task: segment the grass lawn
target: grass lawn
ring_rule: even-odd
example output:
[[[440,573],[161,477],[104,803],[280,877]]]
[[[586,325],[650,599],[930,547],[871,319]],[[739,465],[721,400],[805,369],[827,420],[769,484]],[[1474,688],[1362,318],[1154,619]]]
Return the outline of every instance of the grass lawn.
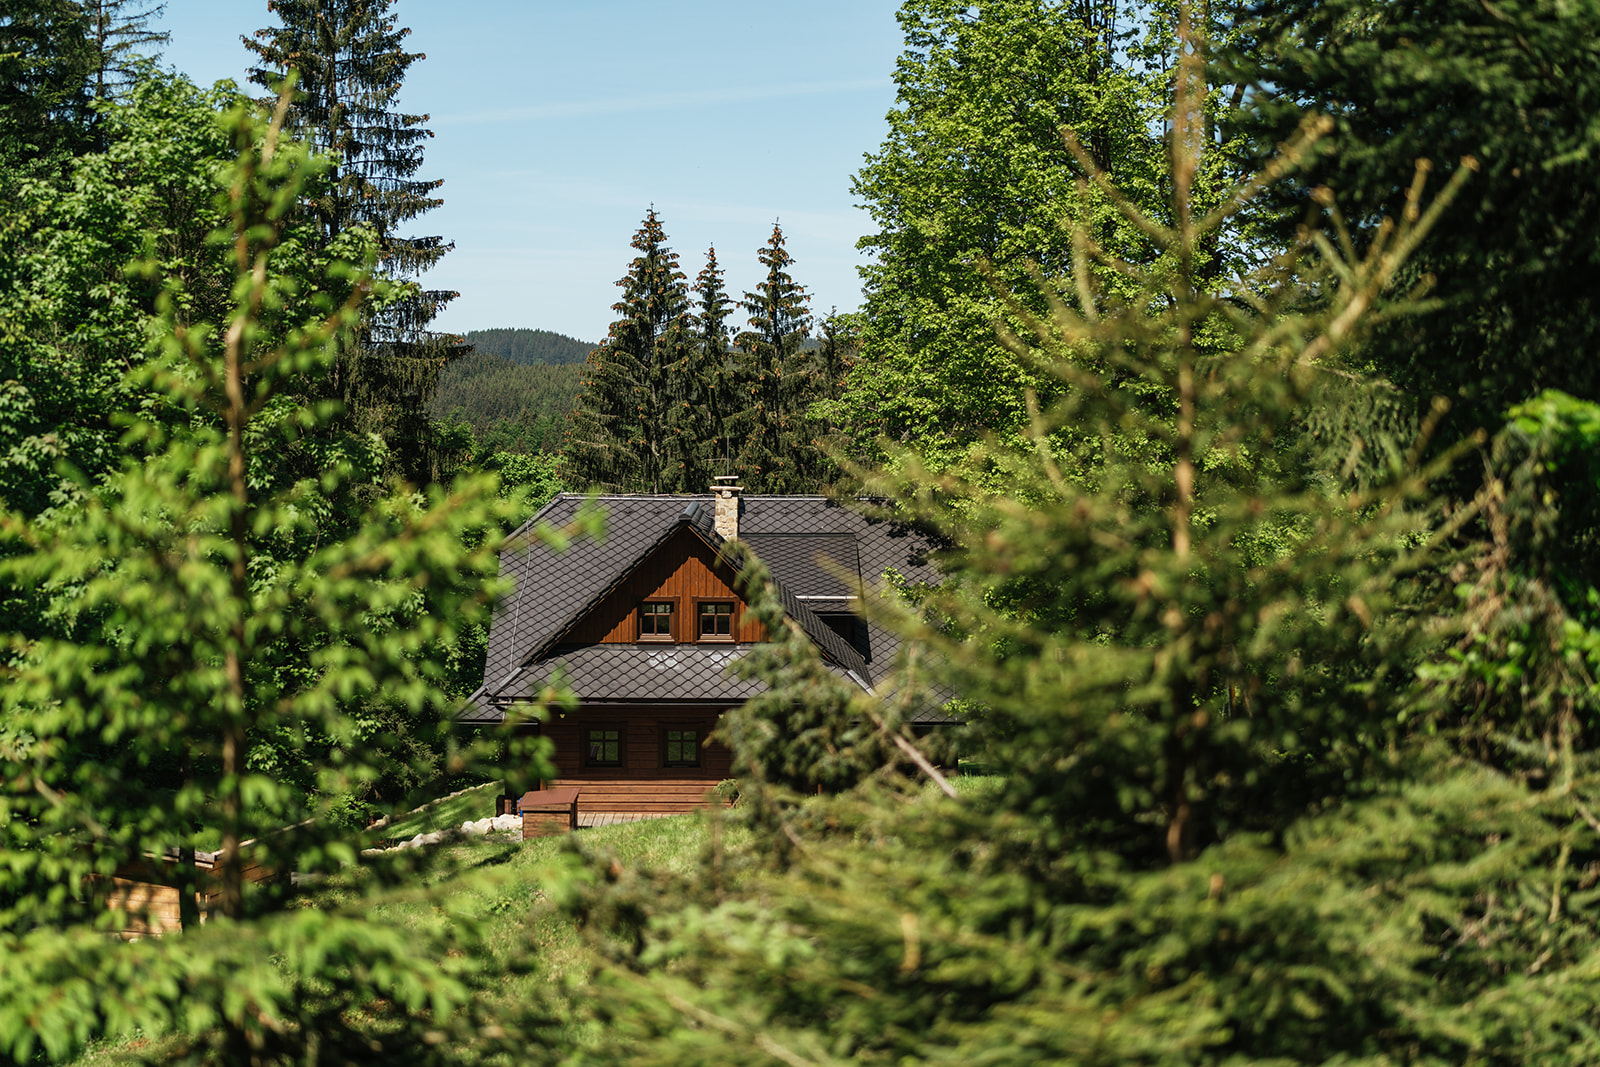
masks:
[[[564,835],[526,841],[476,837],[435,847],[436,873],[422,876],[424,881],[436,881],[428,900],[406,896],[385,903],[381,893],[367,912],[372,920],[408,927],[421,924],[446,899],[452,913],[480,925],[487,953],[486,968],[494,973],[510,960],[536,952],[532,971],[510,977],[493,989],[482,1006],[493,1012],[503,1004],[506,1014],[528,1002],[536,988],[559,990],[567,980],[581,977],[586,965],[578,932],[567,918],[541,906],[545,888],[556,880],[568,842]],[[708,822],[700,815],[683,815],[583,830],[580,838],[587,847],[609,855],[624,869],[679,874],[688,873],[702,862],[709,840]],[[416,809],[386,828],[369,832],[378,837],[406,837],[491,815],[499,783],[491,783]],[[159,1057],[166,1041],[133,1040],[97,1042],[74,1062],[82,1067],[107,1067]],[[355,867],[324,886],[316,898],[329,907],[357,901],[370,871]],[[730,849],[747,840],[747,830],[728,826],[726,839]],[[584,1023],[573,1021],[571,1037],[582,1042]]]
[[[504,973],[508,962],[534,954],[531,968],[496,985],[481,1004],[491,1015],[513,1016],[539,992],[561,996],[568,981],[580,980],[587,968],[586,951],[571,920],[544,906],[546,889],[563,881],[561,870],[570,862],[568,837],[558,836],[528,841],[474,838],[437,846],[432,855],[439,861],[418,880],[433,883],[426,897],[407,894],[366,898],[372,920],[410,928],[422,925],[443,904],[457,917],[480,926],[488,973]],[[693,814],[580,830],[578,840],[587,849],[609,856],[620,871],[676,875],[689,873],[704,863],[710,846],[711,823],[704,815]],[[369,832],[373,837],[399,840],[492,814],[498,783],[491,783],[438,800],[401,817],[388,827]],[[371,870],[358,866],[330,881],[316,896],[325,907],[361,901]],[[75,1062],[93,1067],[128,1062],[135,1054],[151,1055],[156,1049],[143,1040],[100,1044]],[[969,798],[993,793],[1003,785],[1003,777],[967,775],[950,780],[958,793]],[[556,1012],[569,1020],[569,1042],[583,1046],[588,1025],[578,1012]],[[724,823],[725,845],[733,852],[748,843],[748,829]],[[929,782],[922,792],[931,797],[939,791]]]

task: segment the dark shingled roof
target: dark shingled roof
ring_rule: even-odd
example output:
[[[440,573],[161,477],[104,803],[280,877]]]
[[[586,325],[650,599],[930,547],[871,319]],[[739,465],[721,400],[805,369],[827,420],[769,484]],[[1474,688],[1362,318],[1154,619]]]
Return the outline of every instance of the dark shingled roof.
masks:
[[[713,527],[714,503],[712,496],[608,496],[597,499],[606,514],[606,533],[602,539],[579,538],[564,552],[555,552],[532,535],[537,525],[559,528],[573,521],[586,497],[562,493],[513,535],[501,557],[502,574],[514,580],[514,590],[496,611],[490,635],[484,685],[470,697],[460,716],[464,722],[499,721],[503,705],[536,695],[557,664],[582,701],[659,700],[737,702],[760,690],[760,684],[732,679],[725,666],[748,649],[679,645],[668,648],[626,645],[561,646],[562,637],[680,527],[688,527],[715,549],[724,544]],[[868,626],[866,655],[832,630],[815,612],[847,610],[863,586],[871,590],[888,569],[912,581],[936,581],[925,537],[898,523],[871,518],[825,498],[745,496],[741,502],[740,537],[769,568],[783,609],[819,648],[832,669],[868,689],[882,678],[893,660],[895,637],[877,626]]]
[[[735,678],[728,667],[751,651],[752,645],[711,647],[701,645],[682,644],[662,646],[636,645],[592,645],[559,647],[547,658],[523,670],[513,684],[499,694],[501,700],[534,700],[556,671],[582,703],[639,703],[641,686],[646,687],[652,702],[737,703],[763,692],[768,687],[762,682]],[[850,678],[848,671],[830,664],[835,673]]]
[[[726,700],[743,701],[765,689],[761,683],[736,679],[726,669],[749,650],[749,646],[711,647],[683,644],[661,646],[637,645],[591,645],[559,648],[548,658],[524,670],[501,698],[534,699],[556,669],[582,703],[611,702],[637,702],[643,685],[653,701],[708,702]]]
[[[751,549],[797,598],[848,598],[857,594],[860,581],[857,544],[854,534],[837,533],[821,534],[759,534],[744,536],[740,537]]]

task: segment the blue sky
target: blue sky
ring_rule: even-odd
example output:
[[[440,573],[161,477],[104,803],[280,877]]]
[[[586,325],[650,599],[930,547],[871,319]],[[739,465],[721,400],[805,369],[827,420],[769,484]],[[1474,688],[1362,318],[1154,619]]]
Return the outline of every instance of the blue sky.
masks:
[[[674,0],[457,0],[397,0],[392,10],[413,32],[407,46],[428,56],[412,67],[400,100],[406,109],[431,115],[432,138],[421,177],[443,178],[444,206],[417,221],[414,234],[443,234],[456,247],[424,281],[462,294],[436,322],[449,331],[518,326],[551,329],[592,342],[604,337],[631,253],[629,240],[653,202],[691,280],[713,242],[735,296],[753,286],[761,273],[755,254],[779,219],[796,262],[795,279],[812,291],[814,311],[853,309],[860,299],[856,242],[872,225],[849,192],[852,175],[882,140],[894,94],[891,75],[902,43],[889,0],[815,0],[804,5],[760,0],[689,2]],[[238,37],[272,23],[264,0],[168,0],[158,27],[173,35],[163,60],[204,86],[223,77],[242,82],[249,57]]]

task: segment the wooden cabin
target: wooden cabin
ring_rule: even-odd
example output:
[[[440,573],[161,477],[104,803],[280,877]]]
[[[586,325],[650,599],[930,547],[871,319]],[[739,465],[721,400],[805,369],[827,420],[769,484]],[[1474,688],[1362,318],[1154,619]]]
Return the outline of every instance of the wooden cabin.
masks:
[[[912,581],[935,581],[926,539],[904,525],[874,518],[825,498],[747,496],[727,478],[710,495],[600,497],[608,519],[604,539],[580,539],[561,553],[526,535],[536,523],[559,527],[571,521],[587,498],[576,493],[559,495],[510,540],[500,565],[516,584],[493,618],[484,682],[459,715],[463,723],[501,723],[509,706],[534,699],[556,674],[578,695],[579,707],[538,727],[554,744],[559,777],[549,785],[578,786],[580,812],[666,813],[692,810],[731,772],[731,754],[711,737],[721,714],[763,690],[762,684],[735,679],[727,668],[768,636],[738,593],[735,570],[723,557],[723,545],[737,538],[767,565],[785,612],[812,641],[829,669],[869,692],[886,674],[895,650],[894,636],[862,619],[856,610],[889,570]]]

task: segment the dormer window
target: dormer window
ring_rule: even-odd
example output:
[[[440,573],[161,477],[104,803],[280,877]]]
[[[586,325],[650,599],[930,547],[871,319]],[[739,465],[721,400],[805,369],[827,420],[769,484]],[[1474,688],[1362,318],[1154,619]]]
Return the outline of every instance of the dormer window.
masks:
[[[725,601],[701,601],[698,606],[698,636],[701,641],[731,641],[733,637],[733,603]]]
[[[639,618],[639,641],[669,642],[673,640],[672,620],[673,614],[673,603],[669,601],[647,601],[640,605]]]

